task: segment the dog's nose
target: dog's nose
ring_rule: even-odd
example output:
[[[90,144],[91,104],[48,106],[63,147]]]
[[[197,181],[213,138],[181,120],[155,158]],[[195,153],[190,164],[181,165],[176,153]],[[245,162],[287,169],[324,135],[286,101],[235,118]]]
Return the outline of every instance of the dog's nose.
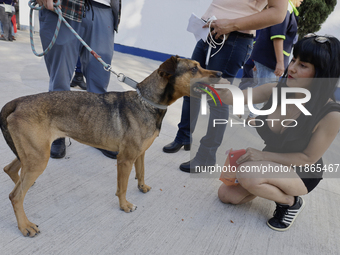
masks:
[[[222,72],[217,72],[216,75],[218,77],[222,77]]]

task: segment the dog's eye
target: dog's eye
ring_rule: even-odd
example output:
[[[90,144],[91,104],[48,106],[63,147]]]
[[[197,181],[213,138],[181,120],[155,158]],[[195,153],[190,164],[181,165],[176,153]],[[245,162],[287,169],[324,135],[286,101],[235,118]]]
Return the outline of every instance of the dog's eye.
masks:
[[[198,67],[196,66],[192,68],[191,69],[191,70],[193,74],[197,73],[198,69]]]

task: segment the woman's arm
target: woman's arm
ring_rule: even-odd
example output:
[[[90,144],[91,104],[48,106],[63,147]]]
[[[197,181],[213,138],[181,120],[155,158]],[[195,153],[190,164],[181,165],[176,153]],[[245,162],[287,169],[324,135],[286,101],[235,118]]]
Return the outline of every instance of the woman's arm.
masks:
[[[260,12],[246,17],[234,19],[219,19],[211,22],[211,27],[213,30],[212,34],[215,34],[215,38],[219,38],[221,35],[230,33],[230,32],[242,30],[256,30],[278,24],[283,22],[286,16],[288,4],[288,0],[268,0],[268,8]],[[209,24],[207,24],[203,27],[209,27]],[[234,2],[237,4],[237,1]]]
[[[277,153],[260,151],[252,148],[248,148],[246,153],[238,159],[237,163],[241,164],[247,161],[266,161],[275,162],[283,165],[290,166],[298,166],[307,164],[310,165],[315,163],[319,160],[329,147],[335,138],[339,131],[340,127],[340,112],[332,112],[328,114],[318,123],[310,141],[307,147],[303,152],[299,153]]]
[[[253,102],[254,104],[266,102],[270,97],[271,96],[273,87],[277,86],[277,83],[267,83],[269,84],[264,84],[260,86],[253,88]],[[228,105],[232,105],[233,103],[233,96],[230,90],[228,89],[216,89],[216,90],[220,97],[223,103],[227,104]],[[244,97],[244,104],[248,104],[248,89],[244,90],[242,90]]]
[[[276,61],[276,65],[275,72],[274,70],[275,75],[280,77],[284,72],[284,63],[283,46],[283,42],[284,40],[280,38],[277,38],[273,39],[273,44],[275,53]]]

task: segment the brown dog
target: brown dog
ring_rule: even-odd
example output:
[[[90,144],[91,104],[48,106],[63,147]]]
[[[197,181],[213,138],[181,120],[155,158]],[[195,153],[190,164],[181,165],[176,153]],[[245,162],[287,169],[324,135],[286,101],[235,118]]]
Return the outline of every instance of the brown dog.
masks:
[[[151,102],[165,106],[170,105],[182,96],[190,96],[190,81],[195,78],[217,78],[221,77],[221,72],[209,71],[200,67],[198,62],[176,57],[172,57],[160,65],[159,69],[155,71],[137,86],[139,93],[135,91],[119,92],[112,92],[101,94],[65,91],[44,93],[18,98],[6,104],[1,111],[0,120],[0,126],[6,141],[17,157],[14,161],[5,167],[4,171],[8,174],[15,184],[15,188],[9,195],[17,219],[18,227],[24,236],[35,236],[40,232],[36,224],[31,223],[24,212],[23,203],[26,193],[46,167],[49,159],[51,143],[56,139],[62,137],[69,137],[87,145],[112,151],[119,151],[117,158],[117,195],[119,199],[120,208],[126,212],[133,212],[137,207],[126,200],[126,194],[129,176],[134,163],[138,182],[138,187],[144,194],[152,188],[144,183],[144,156],[146,151],[160,132],[161,124],[166,110],[155,107]],[[20,177],[18,172],[21,168]]]

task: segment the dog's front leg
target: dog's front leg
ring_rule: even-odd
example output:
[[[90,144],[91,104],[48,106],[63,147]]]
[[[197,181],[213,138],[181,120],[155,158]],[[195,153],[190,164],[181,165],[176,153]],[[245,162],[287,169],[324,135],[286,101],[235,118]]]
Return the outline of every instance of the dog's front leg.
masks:
[[[9,196],[17,219],[18,227],[24,236],[28,236],[33,237],[40,232],[37,225],[29,221],[24,211],[23,204],[25,196],[28,190],[33,184],[38,177],[43,171],[46,165],[40,167],[37,165],[33,171],[32,168],[28,168],[24,166],[23,167],[20,177],[15,187]]]
[[[126,200],[126,195],[128,183],[129,176],[131,172],[133,163],[133,161],[127,160],[120,160],[118,157],[117,168],[118,171],[117,176],[117,189],[116,196],[118,196],[119,200],[120,208],[126,212],[130,212],[134,211],[137,207],[138,206],[134,205]]]
[[[144,179],[145,168],[144,167],[144,160],[145,152],[143,152],[137,159],[135,162],[136,178],[137,180],[138,178],[138,188],[141,192],[146,193],[149,191],[150,191],[151,187],[145,184]]]

